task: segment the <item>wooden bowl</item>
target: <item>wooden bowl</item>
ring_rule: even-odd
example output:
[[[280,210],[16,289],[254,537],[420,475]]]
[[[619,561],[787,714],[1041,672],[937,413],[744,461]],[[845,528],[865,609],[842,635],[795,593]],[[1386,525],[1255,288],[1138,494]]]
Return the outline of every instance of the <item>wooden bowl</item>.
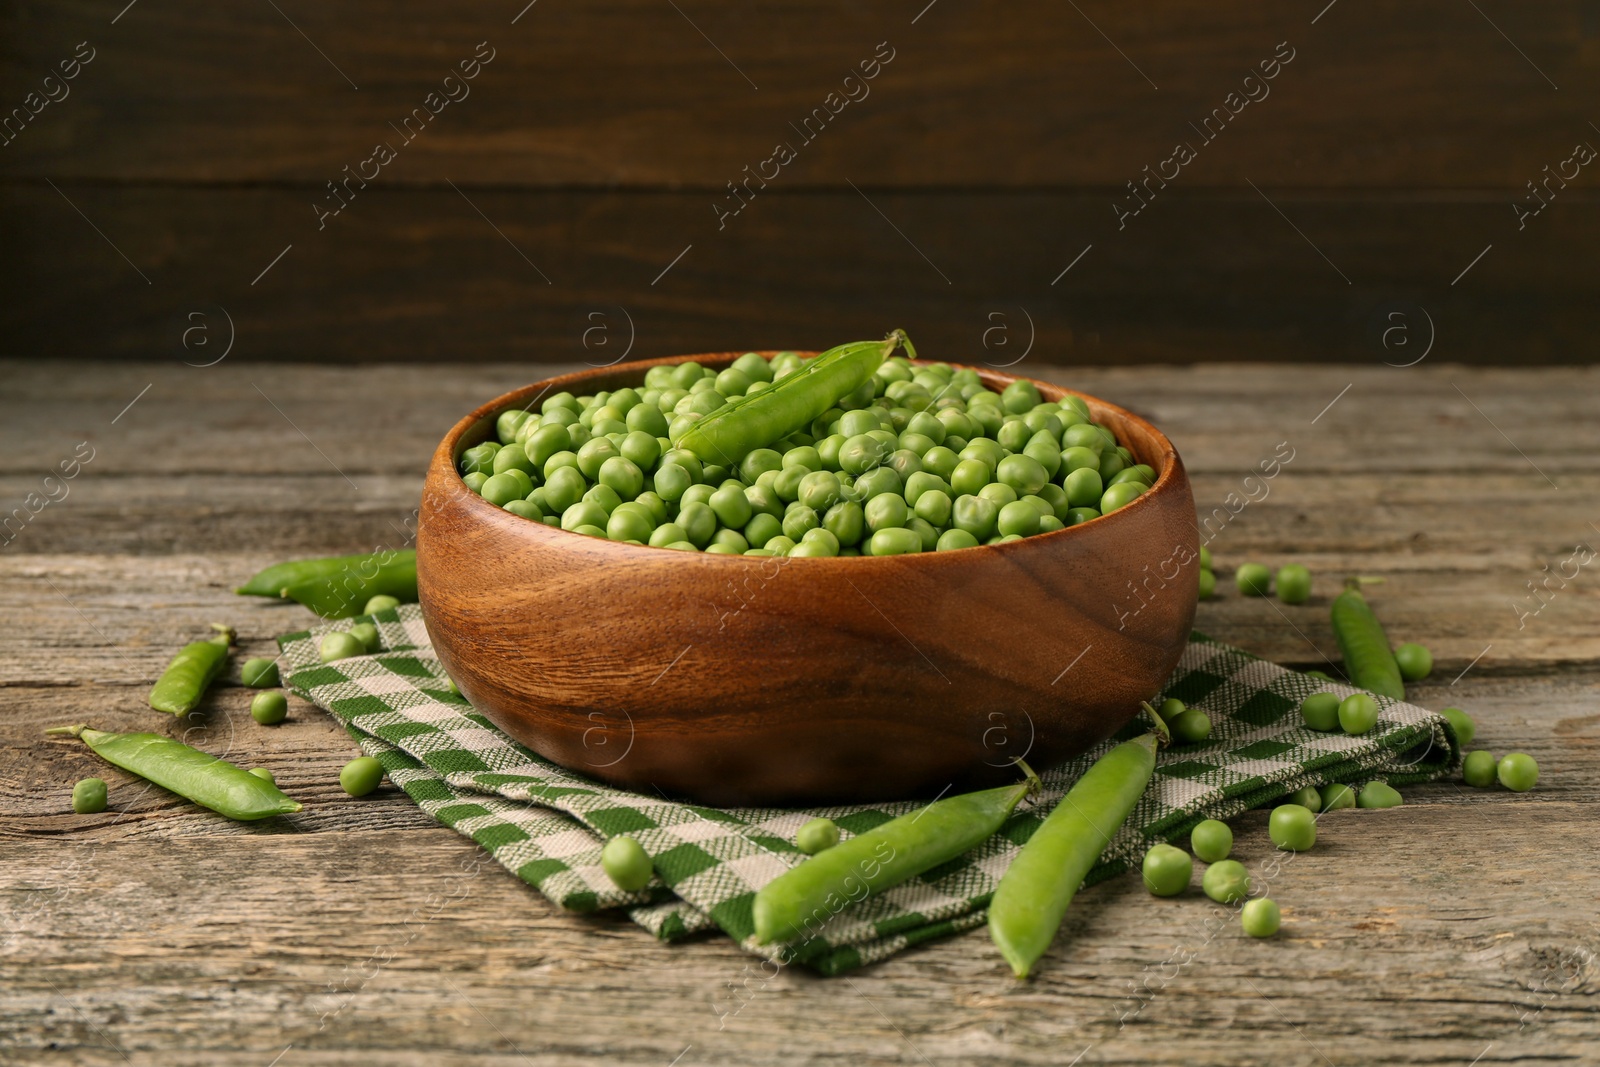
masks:
[[[762,558],[660,550],[579,535],[508,514],[465,488],[455,465],[462,450],[493,435],[495,415],[565,389],[580,395],[639,383],[647,367],[691,360],[719,369],[740,353],[719,353],[637,362],[553,378],[501,396],[464,418],[441,441],[428,471],[417,534],[421,610],[440,660],[477,710],[536,752],[580,774],[629,788],[722,805],[792,805],[908,798],[1014,779],[1014,756],[1041,767],[1079,753],[1122,727],[1169,676],[1184,649],[1196,608],[1198,576],[1195,506],[1183,464],[1170,442],[1146,420],[1087,395],[1092,415],[1159,476],[1151,490],[1123,508],[1084,524],[1002,545],[884,558]],[[1015,378],[980,369],[985,385],[998,391]],[[1057,400],[1068,391],[1035,381],[1044,397]]]

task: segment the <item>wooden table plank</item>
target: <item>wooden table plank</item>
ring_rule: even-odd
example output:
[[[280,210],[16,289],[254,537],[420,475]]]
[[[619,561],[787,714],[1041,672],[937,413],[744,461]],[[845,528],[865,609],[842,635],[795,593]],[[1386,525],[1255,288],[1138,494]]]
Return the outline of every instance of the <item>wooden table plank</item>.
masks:
[[[1069,372],[1085,389],[1134,402],[1174,436],[1194,472],[1199,502],[1220,501],[1279,440],[1293,440],[1297,458],[1212,541],[1220,566],[1303,559],[1320,579],[1317,599],[1295,608],[1229,595],[1201,607],[1200,626],[1269,657],[1308,665],[1331,644],[1325,610],[1335,577],[1351,570],[1388,576],[1371,594],[1394,634],[1430,643],[1441,667],[1414,699],[1472,710],[1485,748],[1531,752],[1543,769],[1539,790],[1521,797],[1444,782],[1409,790],[1403,809],[1329,815],[1316,848],[1270,878],[1287,923],[1274,942],[1244,939],[1229,914],[1198,896],[1156,901],[1128,877],[1085,892],[1036,982],[1011,983],[980,932],[935,943],[837,981],[786,969],[773,976],[721,937],[662,947],[623,919],[564,916],[391,789],[354,801],[334,781],[355,746],[326,715],[297,701],[286,724],[264,729],[247,717],[248,690],[227,683],[189,720],[165,720],[143,706],[147,685],[177,644],[213,618],[240,626],[245,654],[266,651],[270,634],[311,621],[301,608],[240,601],[228,591],[245,573],[292,552],[346,551],[403,532],[421,461],[459,412],[538,373],[519,366],[409,368],[377,375],[348,368],[101,366],[73,375],[0,364],[10,403],[0,427],[0,500],[16,500],[66,448],[92,434],[97,453],[64,500],[47,507],[0,555],[0,800],[1,1044],[17,1062],[179,1064],[458,1064],[955,1063],[1241,1064],[1583,1062],[1600,1040],[1600,854],[1588,846],[1600,792],[1600,587],[1587,567],[1521,628],[1509,603],[1526,582],[1596,533],[1592,372],[1263,368]],[[115,728],[161,728],[274,773],[308,808],[271,826],[233,824],[105,767],[73,742],[42,737],[46,725],[86,720]],[[69,813],[70,782],[91,772],[112,782],[112,810],[96,817]],[[358,482],[355,492],[254,393],[256,381]],[[1264,815],[1237,820],[1240,856],[1262,871]],[[1525,460],[1456,391],[1457,384],[1529,455]],[[1352,381],[1351,392],[1314,425],[1316,412]],[[152,390],[114,424],[109,421],[148,383]]]

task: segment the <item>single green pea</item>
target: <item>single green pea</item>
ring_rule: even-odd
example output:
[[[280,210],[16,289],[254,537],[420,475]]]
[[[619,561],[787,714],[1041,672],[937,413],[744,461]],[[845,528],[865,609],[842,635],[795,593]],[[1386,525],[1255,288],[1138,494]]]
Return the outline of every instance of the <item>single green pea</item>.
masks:
[[[1182,893],[1191,881],[1193,864],[1189,854],[1169,844],[1160,843],[1153,846],[1146,853],[1142,863],[1142,877],[1148,892],[1159,897],[1171,897]]]
[[[1214,572],[1208,569],[1200,569],[1198,579],[1198,600],[1207,600],[1214,597],[1216,588],[1216,580]]]
[[[492,475],[484,481],[479,491],[484,500],[497,506],[502,506],[514,500],[523,499],[532,488],[524,489],[519,481],[509,472]]]
[[[1199,550],[1199,561],[1202,568],[1208,570],[1214,570],[1212,554],[1208,547],[1202,546]]]
[[[838,476],[831,471],[817,471],[807,475],[800,481],[798,501],[823,514],[842,499],[842,487]]]
[[[1029,536],[1038,533],[1040,517],[1038,510],[1031,504],[1019,500],[1004,505],[999,511],[996,528],[1001,535]]]
[[[609,839],[601,851],[601,867],[618,888],[628,892],[635,892],[643,889],[649,882],[653,873],[653,863],[644,849],[634,838],[623,835]]]
[[[1341,699],[1336,693],[1320,692],[1306,697],[1300,707],[1302,717],[1307,727],[1316,731],[1329,732],[1340,728],[1339,710],[1341,705]]]
[[[497,442],[484,442],[463,451],[460,461],[460,468],[463,474],[480,473],[488,475],[493,473],[493,459],[502,446]]]
[[[1064,448],[1061,454],[1061,471],[1065,477],[1079,470],[1089,470],[1095,472],[1096,480],[1100,479],[1098,472],[1100,457],[1098,450],[1083,445]],[[1098,490],[1095,495],[1099,495]]]
[[[1378,781],[1368,783],[1361,788],[1357,796],[1357,805],[1361,808],[1390,808],[1402,805],[1403,801],[1400,793],[1386,783]]]
[[[1319,812],[1322,808],[1321,794],[1317,787],[1308,785],[1289,795],[1288,802],[1298,804],[1314,813]]]
[[[1203,712],[1196,709],[1187,709],[1168,723],[1169,729],[1178,743],[1193,744],[1206,740],[1210,734],[1212,726],[1210,718]]]
[[[581,473],[591,481],[597,479],[601,469],[607,460],[620,457],[620,450],[607,437],[595,437],[577,449],[577,466]]]
[[[924,473],[931,474],[948,482],[953,476],[954,472],[962,461],[955,451],[944,445],[940,445],[926,451],[922,456]]]
[[[1337,680],[1333,676],[1323,671],[1314,669],[1304,672],[1306,676],[1320,680],[1332,682]]]
[[[919,553],[923,551],[923,538],[915,531],[901,527],[882,528],[873,533],[868,544],[869,553],[874,556],[887,556]]]
[[[1463,762],[1463,779],[1466,784],[1479,788],[1486,788],[1493,785],[1497,779],[1497,760],[1489,750],[1474,750],[1465,756]]]
[[[544,488],[547,501],[550,506],[546,511],[558,515],[564,513],[566,509],[582,500],[584,494],[588,488],[588,482],[575,467],[559,467],[547,474]]]
[[[257,767],[249,769],[248,773],[262,779],[270,784],[276,785],[275,777],[269,769],[264,767]]]
[[[1103,480],[1108,482],[1129,465],[1126,458],[1117,451],[1108,450],[1102,453],[1098,470]]]
[[[860,544],[865,528],[864,514],[860,504],[853,501],[843,501],[832,506],[824,513],[823,522],[824,527],[834,534],[843,548]]]
[[[633,541],[646,542],[657,528],[648,516],[637,511],[618,508],[609,518],[605,526],[605,535],[609,540],[622,542]]]
[[[936,551],[950,551],[965,548],[975,547],[979,545],[978,539],[966,530],[952,527],[941,534],[936,544]]]
[[[1309,600],[1311,593],[1312,578],[1308,568],[1299,564],[1288,564],[1278,569],[1275,581],[1278,598],[1284,603],[1295,605],[1302,604]]]
[[[681,526],[674,522],[669,522],[656,527],[647,540],[647,544],[652,547],[665,547],[672,543],[687,540],[687,535]]]
[[[1321,798],[1321,809],[1323,813],[1356,806],[1356,795],[1354,790],[1348,785],[1337,783],[1321,786],[1319,791]]]
[[[273,690],[261,692],[254,697],[250,706],[251,717],[258,723],[264,725],[275,725],[284,721],[287,717],[288,705],[285,695],[281,692]]]
[[[319,658],[325,664],[352,657],[366,655],[367,650],[360,640],[350,633],[341,631],[324,634],[319,643]]]
[[[1169,722],[1174,718],[1187,710],[1187,706],[1182,700],[1175,697],[1170,697],[1163,700],[1157,709],[1160,716],[1164,721]]]
[[[1308,851],[1314,846],[1316,838],[1316,818],[1312,810],[1298,803],[1281,804],[1274,809],[1269,817],[1269,837],[1275,846],[1281,850],[1299,852]]]
[[[534,471],[534,465],[522,446],[517,444],[507,444],[496,453],[491,464],[492,474],[499,474],[517,470],[530,474]]]
[[[259,657],[247,660],[241,668],[241,679],[244,685],[253,688],[267,688],[277,686],[280,681],[279,667],[275,659]]]
[[[744,490],[734,485],[724,485],[713,493],[708,504],[718,520],[725,526],[732,528],[742,528],[749,522],[754,510],[745,494]]]
[[[657,437],[643,430],[633,430],[628,432],[619,446],[622,458],[633,464],[641,472],[652,469],[657,463],[661,454],[661,446]]]
[[[1501,785],[1514,792],[1525,792],[1532,789],[1537,783],[1539,771],[1537,763],[1533,757],[1524,753],[1512,752],[1501,758],[1497,764],[1496,775]]]
[[[1014,454],[1001,460],[996,472],[998,480],[1015,490],[1019,496],[1033,495],[1049,481],[1049,473],[1039,461],[1024,454]]]
[[[692,486],[686,491],[678,502],[679,510],[691,504],[709,504],[710,498],[720,486],[720,481],[717,485],[707,484],[699,484]]]
[[[1236,570],[1236,584],[1239,591],[1246,596],[1266,596],[1270,591],[1272,573],[1265,565],[1257,563],[1244,563]]]
[[[381,638],[375,624],[371,622],[359,622],[351,626],[348,632],[358,640],[367,654],[371,654],[379,650]]]
[[[803,852],[809,855],[814,855],[838,844],[840,837],[839,827],[830,819],[819,817],[810,820],[799,829],[796,836],[797,847]]]
[[[1101,516],[1099,510],[1093,507],[1074,507],[1069,510],[1067,522],[1069,526],[1075,525],[1090,521]]]
[[[786,510],[782,523],[782,534],[796,541],[802,540],[806,533],[821,528],[821,517],[812,509],[796,502]]]
[[[1223,822],[1213,819],[1207,819],[1197,824],[1191,832],[1191,848],[1195,856],[1208,863],[1217,863],[1226,859],[1232,849],[1233,837],[1231,829]]]
[[[718,521],[716,513],[708,504],[692,503],[681,508],[676,520],[678,524],[684,531],[688,540],[698,548],[702,548],[710,542],[717,529]]]
[[[367,615],[372,615],[382,611],[391,610],[400,607],[400,602],[397,598],[387,594],[378,594],[369,599],[363,609],[362,614]],[[265,684],[276,685],[276,681]]]
[[[994,534],[1000,508],[992,501],[973,495],[963,495],[956,499],[952,508],[952,523],[954,528],[964,531],[980,541],[985,540]]]
[[[92,814],[104,811],[107,805],[107,785],[104,780],[96,777],[88,777],[80,780],[74,784],[71,799],[73,812],[80,814]]]
[[[603,530],[609,521],[609,514],[603,506],[591,500],[585,499],[573,504],[562,512],[560,523],[563,530],[574,531],[583,526],[592,526]]]
[[[1277,933],[1281,924],[1281,912],[1279,907],[1271,898],[1261,897],[1247,901],[1241,910],[1241,925],[1245,933],[1252,937],[1263,938],[1270,937]]]
[[[1225,859],[1209,865],[1202,878],[1202,889],[1208,897],[1220,903],[1231,904],[1246,899],[1250,893],[1250,877],[1245,867],[1237,861]]]
[[[772,539],[784,535],[781,520],[764,512],[753,515],[742,531],[747,543],[753,547],[763,547]]]
[[[887,529],[905,527],[910,516],[905,500],[897,494],[886,493],[867,500],[864,507],[864,515],[867,529],[875,533]]]
[[[463,481],[466,486],[475,493],[479,493],[483,485],[487,480],[488,476],[480,472],[472,472],[463,476]]]
[[[1433,658],[1430,650],[1421,644],[1413,643],[1404,643],[1394,648],[1394,656],[1403,680],[1407,682],[1418,682],[1428,677],[1433,667]]]
[[[1345,698],[1340,704],[1338,710],[1339,723],[1344,732],[1351,735],[1361,735],[1367,733],[1376,725],[1378,714],[1378,707],[1373,697],[1364,693],[1357,693]]]
[[[346,793],[353,797],[360,797],[368,795],[375,791],[381,783],[384,773],[382,765],[375,757],[362,756],[352,760],[341,769],[339,776],[340,785]]]
[[[1074,470],[1066,476],[1063,484],[1072,508],[1093,507],[1097,510],[1105,492],[1103,482],[1097,469],[1086,467]]]
[[[1459,745],[1463,747],[1471,743],[1475,737],[1476,727],[1474,720],[1461,709],[1453,707],[1447,707],[1440,710],[1439,714],[1445,718],[1451,725],[1455,733]]]
[[[952,489],[957,495],[975,495],[985,488],[991,481],[992,467],[982,459],[972,458],[964,458],[956,465],[949,478]]]

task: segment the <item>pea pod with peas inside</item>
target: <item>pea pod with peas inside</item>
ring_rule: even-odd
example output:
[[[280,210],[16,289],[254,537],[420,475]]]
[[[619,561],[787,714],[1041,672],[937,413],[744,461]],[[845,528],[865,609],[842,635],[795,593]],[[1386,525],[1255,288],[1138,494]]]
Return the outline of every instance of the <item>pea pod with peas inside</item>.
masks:
[[[211,627],[218,632],[213,638],[187,644],[171,661],[150,691],[148,702],[151,708],[177,715],[185,714],[198,705],[209,687],[222,671],[235,636],[231,627],[213,623]]]
[[[1155,730],[1115,746],[1086,771],[1024,845],[1002,877],[989,906],[988,923],[991,937],[1017,978],[1025,978],[1054,939],[1070,903],[1091,867],[1125,822],[1148,785],[1154,770],[1157,747],[1169,738],[1159,715],[1146,703]]]
[[[753,450],[768,446],[807,426],[834,406],[836,401],[865,384],[888,356],[902,346],[913,359],[916,353],[903,331],[895,330],[883,341],[854,342],[832,348],[766,388],[734,404],[726,404],[686,427],[673,442],[676,447],[689,450],[703,459],[728,464],[736,463]]]
[[[1027,777],[1016,784],[941,799],[826,849],[785,872],[757,891],[753,906],[756,942],[789,941],[803,934],[814,935],[822,924],[849,904],[887,889],[970,850],[996,833],[1024,796],[1041,788],[1036,774],[1019,762]]]
[[[233,764],[162,735],[151,733],[112,733],[77,725],[48,729],[46,734],[75,736],[106,761],[234,820],[251,821],[300,811],[303,806],[280,791],[275,785]]]

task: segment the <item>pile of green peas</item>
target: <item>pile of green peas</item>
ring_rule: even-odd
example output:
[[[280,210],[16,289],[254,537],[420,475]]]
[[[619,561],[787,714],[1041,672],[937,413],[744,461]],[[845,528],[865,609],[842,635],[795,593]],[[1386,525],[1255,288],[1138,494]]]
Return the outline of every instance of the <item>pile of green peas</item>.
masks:
[[[999,393],[986,389],[975,370],[890,358],[869,379],[802,430],[727,467],[673,446],[692,423],[738,397],[756,394],[805,365],[798,354],[784,351],[771,359],[749,352],[718,373],[692,362],[650,368],[642,386],[578,397],[567,391],[543,398],[538,411],[512,409],[497,416],[494,439],[464,450],[458,465],[466,484],[489,502],[522,517],[567,530],[633,544],[723,554],[778,556],[894,555],[1007,542],[1091,520],[1131,502],[1150,488],[1157,473],[1135,459],[1075,396],[1047,403],[1030,381],[1016,381]]]

